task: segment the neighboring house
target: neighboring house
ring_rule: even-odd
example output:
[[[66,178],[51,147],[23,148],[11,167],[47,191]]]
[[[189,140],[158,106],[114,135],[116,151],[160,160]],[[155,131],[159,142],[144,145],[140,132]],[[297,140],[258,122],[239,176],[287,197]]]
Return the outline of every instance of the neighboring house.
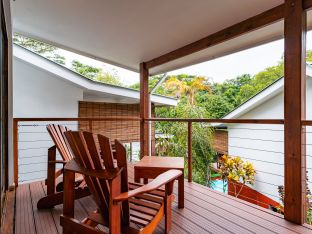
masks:
[[[65,67],[55,63],[18,45],[14,45],[13,50],[14,59],[13,60],[13,101],[14,107],[13,114],[14,118],[41,118],[46,117],[51,118],[66,117],[70,118],[81,117],[103,118],[108,117],[139,117],[139,100],[140,96],[139,91],[127,88],[92,81]],[[53,145],[45,129],[46,122],[21,122],[18,127],[19,157],[19,182],[23,182],[37,180],[41,180],[46,177],[47,159],[47,148]],[[132,147],[135,155],[134,156],[138,154],[139,145],[139,121],[126,121],[122,123],[112,122],[97,122],[93,123],[92,129],[97,132],[104,133],[113,139],[117,138]],[[177,105],[177,100],[172,98],[156,95],[151,95],[152,107],[168,105],[173,106]],[[61,122],[73,129],[87,129],[89,123],[79,122]]]
[[[284,185],[284,134],[283,125],[235,124],[227,124],[228,134],[228,154],[232,156],[240,156],[243,160],[247,160],[255,166],[256,170],[255,185],[252,187],[259,192],[279,202],[278,185]],[[224,119],[284,119],[284,78],[281,78],[225,116]],[[306,68],[307,72],[307,96],[306,100],[307,114],[307,119],[312,119],[312,67],[308,64]],[[312,145],[311,129],[307,129],[307,163],[308,177],[312,178]],[[311,189],[312,183],[308,182]]]

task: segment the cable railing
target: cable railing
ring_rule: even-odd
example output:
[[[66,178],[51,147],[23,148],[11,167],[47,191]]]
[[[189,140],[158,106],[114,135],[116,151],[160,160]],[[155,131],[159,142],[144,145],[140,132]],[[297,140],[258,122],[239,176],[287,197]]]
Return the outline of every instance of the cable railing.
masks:
[[[152,155],[167,155],[167,147],[171,147],[178,142],[178,146],[174,147],[169,156],[180,156],[185,158],[185,174],[189,182],[194,181],[210,187],[217,191],[226,193],[257,205],[283,213],[283,204],[281,190],[284,186],[284,121],[276,119],[257,120],[249,119],[230,120],[200,119],[174,119],[153,118],[144,120],[151,123]],[[72,130],[84,130],[103,134],[112,139],[120,139],[127,148],[129,161],[139,160],[140,148],[140,118],[128,118],[22,118],[14,120],[14,147],[16,184],[46,179],[47,157],[47,149],[53,145],[45,126],[52,123],[65,125]],[[249,161],[255,168],[256,172],[253,185],[246,184],[238,194],[233,190],[235,186],[240,190],[240,185],[228,181],[225,192],[223,182],[218,166],[218,160],[223,154],[232,157],[239,156],[244,162]],[[301,121],[305,127],[303,131],[306,137],[303,145],[306,149],[307,187],[312,188],[312,121]],[[206,180],[199,180],[203,175],[199,171],[207,168]],[[213,154],[213,158],[197,156],[208,154]],[[227,139],[215,139],[225,134]],[[206,143],[210,145],[210,149],[204,147]],[[123,140],[125,132],[128,137]],[[205,137],[210,140],[205,142]],[[205,131],[211,131],[208,135]]]
[[[46,179],[47,173],[47,152],[50,147],[54,145],[46,128],[47,124],[59,124],[65,126],[71,130],[83,130],[105,135],[111,139],[118,139],[126,146],[129,161],[135,161],[139,160],[140,146],[140,119],[133,117],[116,117],[114,118],[108,117],[106,118],[20,118],[14,119],[14,164],[15,162],[14,172],[15,184],[31,182]],[[61,159],[59,153],[57,153],[57,159]]]
[[[185,158],[186,175],[189,182],[194,181],[210,187],[215,190],[226,193],[257,205],[277,211],[282,212],[282,199],[279,193],[279,187],[284,187],[284,131],[283,120],[228,120],[194,119],[171,119],[153,118],[148,120],[155,126],[156,132],[160,129],[167,129],[162,138],[155,137],[154,150],[159,155],[180,156]],[[233,186],[242,186],[227,180],[225,182],[227,184],[224,190],[222,174],[217,165],[222,155],[226,155],[233,158],[238,156],[244,162],[249,161],[254,167],[256,172],[253,184],[247,184],[243,185],[243,190],[235,193]],[[215,133],[219,131],[223,131],[227,133],[226,139],[214,139],[221,135]],[[203,147],[204,144],[210,145],[210,149]],[[206,141],[198,139],[207,137]],[[204,131],[211,131],[210,135]],[[207,178],[201,179],[206,174]],[[201,174],[198,170],[204,170]],[[166,152],[165,146],[169,148]]]
[[[284,120],[272,120],[268,119],[264,120],[244,119],[226,119],[217,120],[215,119],[176,119],[152,118],[147,120],[154,124],[168,122],[168,128],[172,127],[173,124],[184,123],[184,134],[187,134],[180,143],[180,151],[185,159],[186,165],[186,173],[189,181],[196,180],[196,167],[194,171],[195,161],[194,152],[200,150],[194,143],[194,124],[200,123],[205,124],[210,124],[210,127],[215,128],[219,126],[224,127],[225,125],[228,133],[227,142],[228,152],[225,153],[232,157],[239,156],[242,160],[252,162],[256,170],[254,185],[248,185],[248,187],[254,189],[258,193],[240,193],[237,197],[244,200],[273,210],[283,214],[284,200],[284,170],[285,166],[284,143],[285,134],[284,131]],[[306,181],[306,222],[312,224],[312,197],[310,189],[312,188],[312,120],[301,120],[303,141],[302,146],[305,159]],[[221,183],[213,184],[206,184],[219,191],[224,192],[224,187]],[[166,153],[164,149],[160,150],[155,149],[155,153],[159,151],[164,154]],[[154,145],[164,147],[165,144],[160,144],[156,142]],[[171,136],[176,135],[169,131],[166,135]],[[226,191],[228,194],[233,195],[230,191]],[[169,145],[173,143],[166,143]]]

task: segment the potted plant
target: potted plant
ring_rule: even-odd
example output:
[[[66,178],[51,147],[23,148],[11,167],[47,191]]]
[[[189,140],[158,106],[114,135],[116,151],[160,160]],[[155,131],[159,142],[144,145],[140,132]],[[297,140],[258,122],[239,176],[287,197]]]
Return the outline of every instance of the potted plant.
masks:
[[[248,184],[253,185],[255,180],[254,176],[255,176],[256,172],[252,163],[250,163],[247,161],[244,162],[240,157],[231,157],[227,155],[223,155],[220,159],[219,161],[220,169],[220,174],[223,181],[223,189],[225,193],[226,187],[230,184],[228,183],[233,183],[234,189],[234,197],[238,197],[242,190],[244,186],[244,185]]]

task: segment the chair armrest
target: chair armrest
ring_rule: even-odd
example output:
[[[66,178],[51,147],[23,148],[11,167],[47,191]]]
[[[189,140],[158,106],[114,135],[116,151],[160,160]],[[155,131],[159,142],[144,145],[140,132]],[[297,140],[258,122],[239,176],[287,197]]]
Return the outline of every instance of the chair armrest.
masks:
[[[67,171],[69,171],[81,174],[86,176],[95,177],[101,179],[108,180],[112,180],[115,178],[122,172],[123,168],[117,168],[108,170],[104,169],[103,170],[87,169],[80,166],[79,163],[76,162],[75,159],[73,159],[71,160],[65,164],[64,170]]]
[[[49,164],[57,164],[57,163],[61,164],[65,164],[68,162],[66,161],[60,160],[57,160],[53,161],[48,161]]]
[[[173,169],[163,173],[158,176],[152,181],[151,182],[136,189],[120,194],[112,199],[115,202],[120,202],[128,199],[134,196],[145,193],[155,190],[168,183],[176,179],[183,174],[182,173],[180,170],[173,170]]]

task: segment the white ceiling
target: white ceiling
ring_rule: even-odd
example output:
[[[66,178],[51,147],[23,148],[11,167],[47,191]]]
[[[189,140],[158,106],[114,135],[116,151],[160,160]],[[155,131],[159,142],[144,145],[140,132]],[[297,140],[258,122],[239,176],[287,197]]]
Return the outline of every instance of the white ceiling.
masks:
[[[222,29],[283,3],[283,0],[161,0],[88,0],[52,0],[17,0],[12,2],[13,30],[20,33],[49,42],[64,48],[97,58],[97,59],[137,71],[140,62],[147,61],[197,40]],[[221,46],[218,51],[207,50],[185,58],[154,68],[152,72],[157,73],[207,60],[212,57],[215,52],[217,56],[228,53],[228,49],[233,51],[232,42],[236,50],[266,41],[276,37],[276,28],[269,31],[265,35],[261,32],[242,40],[238,38],[229,42],[225,47]]]

